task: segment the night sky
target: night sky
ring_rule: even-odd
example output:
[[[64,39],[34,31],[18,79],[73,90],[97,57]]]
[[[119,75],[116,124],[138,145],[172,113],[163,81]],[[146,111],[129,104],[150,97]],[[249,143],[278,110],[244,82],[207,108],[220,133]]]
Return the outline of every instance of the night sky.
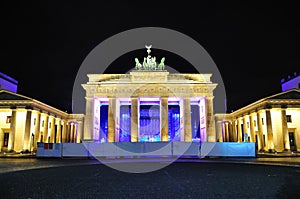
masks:
[[[39,2],[23,1],[19,3],[8,1],[0,1],[0,24],[1,28],[0,43],[0,71],[18,80],[19,84],[18,93],[38,100],[62,110],[71,113],[72,90],[77,71],[84,59],[93,48],[106,39],[120,32],[134,28],[143,27],[162,27],[172,29],[183,33],[191,37],[204,47],[216,64],[223,78],[227,94],[227,102],[228,112],[235,110],[264,97],[277,93],[281,91],[281,79],[296,72],[300,72],[300,28],[299,7],[291,3],[262,1],[258,3],[223,2],[209,1],[196,4],[188,1],[144,1],[136,1],[125,0],[121,1],[83,1],[73,2],[48,1]],[[194,68],[183,58],[174,54],[153,49],[152,55],[166,55],[166,64],[183,73],[195,72]],[[146,53],[138,51],[125,54],[113,62],[108,68],[107,73],[124,73],[134,66],[133,57]]]

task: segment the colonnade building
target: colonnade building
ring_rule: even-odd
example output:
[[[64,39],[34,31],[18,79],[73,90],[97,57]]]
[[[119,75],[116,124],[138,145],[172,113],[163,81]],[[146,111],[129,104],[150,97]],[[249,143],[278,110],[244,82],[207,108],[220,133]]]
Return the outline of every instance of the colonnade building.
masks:
[[[69,114],[43,103],[25,96],[5,90],[0,90],[0,151],[32,151],[36,149],[38,142],[51,143],[70,142],[74,143],[87,142],[167,142],[171,141],[188,142],[256,142],[258,151],[300,151],[300,89],[292,89],[260,100],[229,114],[214,114],[213,101],[214,97],[213,92],[217,85],[211,81],[212,74],[190,74],[170,73],[164,69],[164,57],[160,63],[156,63],[156,58],[150,56],[151,46],[147,47],[148,57],[144,58],[144,62],[140,64],[138,58],[135,59],[136,65],[134,70],[127,74],[87,74],[88,82],[81,85],[86,92],[86,114]]]
[[[300,89],[292,89],[265,98],[251,104],[231,113],[225,115],[225,120],[224,118],[224,114],[215,114],[216,118],[217,142],[256,142],[258,151],[280,152],[287,151],[300,151]]]
[[[84,114],[69,114],[38,101],[28,97],[5,90],[0,90],[0,152],[13,151],[17,152],[26,151],[32,151],[36,149],[38,142],[51,143],[68,142],[72,142],[76,143],[81,142],[83,131],[83,124]]]

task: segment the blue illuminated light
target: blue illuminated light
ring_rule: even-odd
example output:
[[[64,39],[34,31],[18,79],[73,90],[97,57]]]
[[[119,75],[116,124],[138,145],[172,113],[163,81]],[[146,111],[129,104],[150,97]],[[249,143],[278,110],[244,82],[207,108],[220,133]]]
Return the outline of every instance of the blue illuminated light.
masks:
[[[168,141],[180,141],[180,109],[179,105],[169,105],[168,108]]]
[[[119,142],[130,142],[131,123],[131,105],[121,105],[120,108],[120,125],[119,138]]]
[[[160,137],[160,106],[158,105],[140,105],[140,142],[156,142],[161,140]]]
[[[200,110],[199,105],[191,105],[191,122],[192,128],[191,126],[192,130],[192,141],[195,142],[199,142],[200,140]]]
[[[104,104],[100,105],[100,142],[105,142],[107,141],[108,129],[108,106],[107,104]]]

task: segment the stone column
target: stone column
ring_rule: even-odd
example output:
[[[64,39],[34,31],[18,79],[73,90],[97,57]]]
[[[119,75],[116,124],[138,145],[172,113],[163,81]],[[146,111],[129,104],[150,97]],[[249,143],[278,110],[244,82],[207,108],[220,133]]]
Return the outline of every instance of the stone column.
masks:
[[[250,127],[250,142],[255,142],[255,135],[254,120],[253,114],[252,112],[249,116],[249,120],[250,124],[249,123]]]
[[[237,128],[237,132],[238,130],[237,135],[237,140],[238,142],[242,142],[242,138],[243,134],[242,136],[242,130],[241,125],[240,118],[237,119],[237,126],[238,124]]]
[[[91,97],[86,97],[86,113],[84,121],[84,133],[83,140],[90,141],[94,140],[93,139],[93,135],[94,121],[94,99]]]
[[[268,141],[267,145],[269,152],[275,151],[274,150],[273,135],[272,127],[272,123],[270,109],[266,109],[266,116],[267,132],[267,137]]]
[[[69,135],[70,137],[70,123],[68,120],[66,123],[66,132],[65,136],[66,140],[65,142],[68,142],[66,143],[70,142]]]
[[[207,97],[206,101],[207,113],[207,121],[206,125],[207,131],[207,141],[210,142],[214,142],[216,141],[216,137],[215,122],[215,118],[213,112],[213,97]]]
[[[60,136],[62,136],[61,140],[62,138],[62,142],[67,142],[66,138],[67,130],[67,126],[66,121],[62,121],[63,127],[62,131],[62,135]]]
[[[191,110],[190,99],[189,97],[185,97],[183,100],[184,116],[184,141],[186,142],[190,142],[192,141],[192,137],[191,120]]]
[[[248,126],[246,118],[246,116],[243,116],[243,129],[244,135],[242,135],[244,138],[243,137],[244,141],[244,142],[248,142],[248,136],[250,136],[248,133]],[[245,134],[247,134],[247,140],[245,140]]]
[[[227,141],[231,142],[234,142],[234,127],[233,129],[234,122],[230,122],[229,124],[228,122],[229,128],[229,140]]]
[[[68,139],[71,144],[73,141],[74,127],[74,123],[72,122],[70,122],[69,136],[69,138]]]
[[[37,142],[40,142],[40,126],[41,114],[38,112],[37,114],[35,127],[34,132],[34,141],[33,148],[34,150],[37,149]]]
[[[72,127],[72,125],[73,127],[72,122],[68,121],[67,132],[67,142],[70,143],[71,143],[71,139]]]
[[[73,135],[72,134],[73,137],[72,142],[75,143],[77,142],[78,130],[78,126],[77,122],[74,122]]]
[[[108,142],[114,142],[115,140],[116,121],[116,99],[114,98],[109,98],[108,116]]]
[[[14,107],[12,110],[12,113],[10,123],[10,130],[8,144],[8,151],[14,150],[14,144],[16,129],[17,122],[16,117],[17,111]]]
[[[233,142],[237,142],[238,141],[237,138],[238,132],[237,134],[236,122],[235,118],[232,123],[232,129],[233,133],[232,131],[233,137]]]
[[[259,111],[257,112],[257,116],[258,132],[259,141],[258,144],[258,149],[262,151],[263,151],[265,147],[264,145],[263,130],[262,122],[261,111]]]
[[[120,99],[116,99],[116,103],[115,120],[116,125],[115,128],[115,142],[119,142],[120,128]]]
[[[24,135],[23,150],[30,150],[31,146],[30,148],[31,132],[31,122],[32,110],[28,109],[27,109],[26,113],[25,130]]]
[[[222,141],[229,142],[229,133],[230,135],[229,127],[229,123],[227,122],[225,122],[225,132],[224,139],[226,139]]]
[[[84,123],[82,121],[78,121],[78,129],[77,133],[78,131],[77,136],[77,141],[75,142],[80,143],[81,143],[81,138],[82,140],[83,133],[82,129],[83,127],[82,123]]]
[[[161,97],[161,102],[160,113],[160,117],[161,133],[161,141],[166,142],[168,141],[168,97]]]
[[[136,97],[132,97],[131,100],[131,142],[138,142],[139,134],[139,130],[138,126],[139,119],[138,114],[139,116],[138,98]]]
[[[62,142],[61,137],[61,119],[60,118],[56,118],[56,127],[57,125],[56,132],[56,137],[54,138],[56,142],[57,143],[61,143]]]
[[[221,142],[223,142],[222,136],[223,126],[223,122],[221,121],[217,121],[217,134],[218,140],[216,141]]]
[[[44,143],[48,143],[48,121],[49,117],[48,114],[44,113],[44,121],[43,125],[44,123],[43,130],[43,141]]]
[[[282,128],[282,132],[283,144],[284,150],[290,150],[290,145],[288,131],[287,121],[286,114],[286,108],[281,108],[281,114]]]
[[[53,115],[50,115],[49,118],[49,133],[48,137],[50,134],[50,143],[54,143],[55,135],[55,119]]]

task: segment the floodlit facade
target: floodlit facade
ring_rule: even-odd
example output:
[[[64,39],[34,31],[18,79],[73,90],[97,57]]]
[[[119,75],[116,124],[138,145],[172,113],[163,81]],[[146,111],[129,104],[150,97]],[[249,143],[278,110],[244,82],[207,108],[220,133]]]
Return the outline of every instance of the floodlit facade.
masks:
[[[89,81],[82,85],[86,92],[86,114],[84,128],[84,140],[95,142],[163,142],[172,141],[193,142],[206,141],[213,142],[216,140],[214,116],[213,111],[213,91],[217,85],[210,81],[211,74],[171,74],[164,70],[148,70],[135,70],[127,74],[88,74]]]
[[[164,69],[164,56],[158,64],[155,57],[150,56],[151,46],[146,46],[148,55],[141,64],[137,58],[135,58],[135,69],[128,74],[87,74],[89,79],[87,83],[82,85],[86,92],[86,111],[83,140],[94,142],[166,142],[170,141],[189,142],[209,141],[214,142],[216,138],[215,131],[215,123],[213,111],[213,91],[217,85],[210,80],[212,74],[171,74]]]
[[[32,151],[36,149],[38,142],[51,143],[68,142],[72,142],[76,143],[81,142],[84,116],[83,114],[69,114],[52,107],[48,105],[28,97],[5,90],[0,90],[0,152],[13,151],[17,152],[26,151]]]
[[[72,143],[91,142],[95,143],[132,142],[171,142],[182,144],[182,142],[256,142],[257,151],[300,151],[300,90],[295,88],[260,100],[229,114],[214,114],[213,102],[214,96],[213,92],[217,85],[211,81],[212,74],[190,74],[170,73],[164,69],[165,58],[161,59],[160,63],[156,63],[156,58],[150,56],[151,46],[146,46],[148,55],[141,64],[137,58],[135,68],[127,74],[87,74],[89,81],[81,85],[86,92],[86,114],[69,114],[33,99],[7,90],[0,90],[0,151],[32,151],[36,149],[39,142],[44,143],[55,143],[68,142]],[[49,146],[43,144],[44,148]]]
[[[238,110],[225,115],[225,120],[224,118],[224,114],[216,114],[216,120],[217,142],[256,142],[258,151],[280,152],[287,151],[300,151],[300,89],[292,89],[260,100]]]

